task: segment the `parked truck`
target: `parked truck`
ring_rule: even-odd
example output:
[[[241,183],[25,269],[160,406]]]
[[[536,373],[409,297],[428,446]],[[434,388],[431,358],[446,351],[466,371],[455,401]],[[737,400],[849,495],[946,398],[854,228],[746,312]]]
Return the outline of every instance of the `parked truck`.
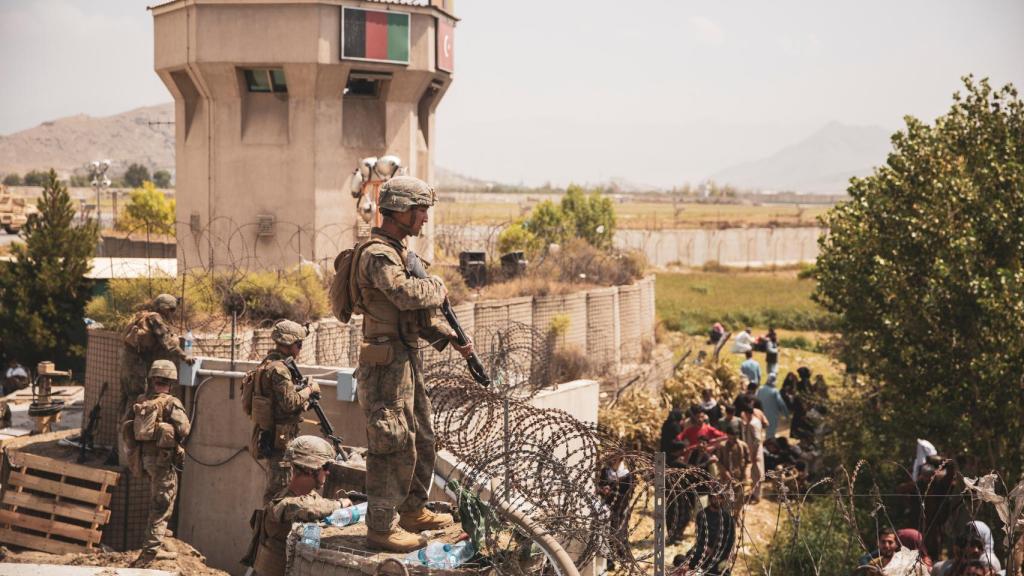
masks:
[[[37,211],[34,205],[30,203],[24,198],[16,197],[4,187],[0,185],[0,227],[9,234],[18,234],[23,226],[27,223],[29,217]]]

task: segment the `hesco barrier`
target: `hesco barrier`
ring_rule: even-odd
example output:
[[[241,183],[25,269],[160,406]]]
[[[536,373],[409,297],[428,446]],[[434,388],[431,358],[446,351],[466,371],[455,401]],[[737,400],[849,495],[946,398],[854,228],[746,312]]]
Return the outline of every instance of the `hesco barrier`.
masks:
[[[86,420],[94,405],[100,400],[100,418],[94,438],[96,445],[111,446],[115,444],[123,396],[120,379],[121,356],[124,348],[120,333],[101,329],[88,331],[87,350],[83,407],[83,414]],[[102,399],[98,397],[105,382],[108,388]]]
[[[475,304],[471,302],[467,302],[452,307],[453,311],[458,319],[460,324],[465,332],[472,338],[475,331]],[[450,346],[440,353],[434,348],[425,344],[420,344],[427,347],[422,349],[423,355],[423,366],[427,367],[437,363],[444,363],[453,359],[455,352]],[[439,314],[437,321],[446,326],[446,321],[443,316]]]
[[[511,299],[479,302],[475,305],[474,316],[475,329],[474,336],[475,346],[483,357],[491,356],[500,344],[495,339],[496,335],[505,330],[513,323],[520,323],[528,326],[532,326],[533,299],[528,296]]]
[[[621,338],[619,326],[617,322],[619,304],[617,286],[608,288],[591,290],[586,293],[586,353],[591,362],[603,372],[614,374],[619,373]]]
[[[618,287],[619,308],[618,323],[620,331],[621,343],[620,362],[625,363],[635,363],[639,361],[642,350],[641,339],[642,335],[641,320],[640,287],[636,285]]]
[[[229,331],[214,335],[194,335],[194,355],[199,356],[223,358],[231,358],[232,340],[229,326]],[[234,359],[239,360],[248,359],[252,351],[253,334],[251,330],[236,330],[234,341]]]
[[[343,325],[337,319],[331,318],[319,321],[317,329],[316,356],[316,364],[328,366],[343,366],[348,365],[350,330],[347,325]]]
[[[655,278],[649,275],[636,283],[640,288],[641,338],[653,339],[655,330],[656,319],[655,304]]]
[[[653,340],[655,321],[655,289],[653,277],[647,277],[632,285],[596,289],[571,294],[464,303],[453,307],[464,329],[473,339],[481,359],[490,356],[496,348],[495,335],[516,323],[547,333],[556,317],[564,316],[569,320],[565,332],[556,342],[557,347],[577,346],[586,353],[602,372],[618,373],[621,365],[640,361],[644,342]],[[85,379],[85,405],[86,414],[95,402],[103,383],[108,381],[109,389],[103,400],[97,442],[105,445],[114,444],[121,401],[119,370],[123,350],[120,333],[100,329],[90,330]],[[362,333],[362,316],[354,316],[347,326],[331,318],[309,324],[310,331],[298,360],[299,364],[352,367],[357,365]],[[237,329],[234,346],[236,360],[261,360],[273,347],[270,328]],[[195,355],[230,359],[232,344],[230,331],[219,335],[196,334]],[[454,353],[450,348],[441,354],[430,346],[423,349],[424,365],[451,360]]]
[[[253,331],[251,351],[250,359],[259,361],[267,355],[270,351],[274,349],[275,345],[271,337],[272,328],[258,328]]]
[[[587,341],[587,292],[578,293],[537,297],[533,298],[533,327],[544,335],[549,334],[556,324],[561,324],[560,333],[555,340],[556,351],[570,347],[574,347],[585,352]]]

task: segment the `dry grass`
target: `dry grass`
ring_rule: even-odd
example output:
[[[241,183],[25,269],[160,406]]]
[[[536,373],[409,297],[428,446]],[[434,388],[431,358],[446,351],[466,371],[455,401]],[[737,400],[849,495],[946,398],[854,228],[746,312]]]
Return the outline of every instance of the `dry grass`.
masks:
[[[759,226],[813,226],[829,207],[821,205],[805,206],[790,204],[721,204],[654,202],[625,202],[615,205],[618,228],[628,229],[699,228],[706,227],[717,228]],[[531,209],[536,202],[527,201],[525,197],[521,203],[503,202],[449,202],[438,204],[436,210],[438,222],[445,224],[497,225],[510,222],[521,217]]]

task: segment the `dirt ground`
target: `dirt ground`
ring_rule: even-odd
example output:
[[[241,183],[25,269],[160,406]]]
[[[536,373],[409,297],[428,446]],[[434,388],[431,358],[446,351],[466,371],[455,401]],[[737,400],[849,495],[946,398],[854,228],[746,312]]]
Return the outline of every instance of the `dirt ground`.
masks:
[[[58,555],[32,551],[14,552],[0,546],[0,562],[26,564],[48,564],[78,566],[91,566],[128,568],[138,555],[139,551],[119,552],[104,552],[92,554],[70,554]],[[189,545],[172,537],[165,541],[167,549],[178,552],[177,559],[155,561],[143,567],[148,569],[161,570],[185,576],[229,576],[227,572],[205,566],[205,557]]]

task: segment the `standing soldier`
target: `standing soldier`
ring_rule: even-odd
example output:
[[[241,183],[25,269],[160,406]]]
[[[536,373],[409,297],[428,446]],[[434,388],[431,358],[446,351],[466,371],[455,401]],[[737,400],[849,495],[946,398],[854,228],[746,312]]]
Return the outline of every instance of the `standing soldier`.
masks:
[[[253,519],[254,536],[250,548],[250,554],[242,563],[248,565],[251,559],[254,572],[259,576],[284,576],[286,567],[286,539],[294,522],[314,522],[329,516],[334,510],[352,505],[351,501],[344,498],[337,500],[323,498],[317,491],[323,488],[328,474],[326,466],[336,458],[334,448],[326,441],[319,437],[306,435],[297,437],[289,443],[283,457],[283,462],[291,467],[291,476],[287,486],[277,494]]]
[[[472,343],[459,347],[454,332],[434,322],[437,307],[443,303],[447,293],[442,280],[436,277],[420,279],[411,275],[406,266],[405,237],[417,236],[428,219],[428,210],[435,202],[434,190],[422,180],[401,175],[385,182],[380,190],[379,205],[383,218],[381,227],[373,229],[370,240],[358,249],[354,263],[356,283],[360,296],[355,309],[363,314],[363,337],[356,376],[358,383],[358,401],[366,416],[368,449],[366,486],[368,495],[367,540],[370,546],[396,552],[410,551],[423,545],[419,531],[441,528],[453,522],[450,514],[436,514],[425,508],[433,474],[435,451],[430,404],[424,385],[421,360],[418,353],[418,339],[422,338],[441,351],[451,342],[465,357],[472,353]]]
[[[179,346],[178,337],[170,323],[177,308],[177,299],[171,294],[161,294],[152,300],[148,307],[135,315],[124,334],[125,353],[122,358],[121,379],[125,402],[129,402],[146,391],[140,384],[144,385],[150,366],[157,360],[185,361],[191,363],[192,359]]]
[[[301,324],[288,320],[280,320],[273,327],[271,337],[276,346],[263,360],[254,373],[251,416],[254,425],[251,449],[257,459],[267,459],[267,481],[263,499],[264,507],[288,484],[289,468],[282,461],[288,443],[298,436],[302,412],[307,409],[310,396],[320,390],[316,383],[305,384],[294,362],[294,358],[300,353],[307,331]]]
[[[147,534],[142,551],[133,566],[145,565],[156,559],[168,559],[176,557],[176,553],[166,550],[163,546],[167,523],[173,511],[177,490],[177,480],[175,464],[180,462],[183,451],[181,444],[190,433],[190,424],[183,406],[179,399],[169,394],[170,386],[177,382],[177,368],[170,360],[156,360],[148,371],[149,391],[139,396],[133,406],[131,424],[124,427],[125,433],[130,434],[137,445],[133,455],[141,460],[141,470],[150,482],[150,504]]]

